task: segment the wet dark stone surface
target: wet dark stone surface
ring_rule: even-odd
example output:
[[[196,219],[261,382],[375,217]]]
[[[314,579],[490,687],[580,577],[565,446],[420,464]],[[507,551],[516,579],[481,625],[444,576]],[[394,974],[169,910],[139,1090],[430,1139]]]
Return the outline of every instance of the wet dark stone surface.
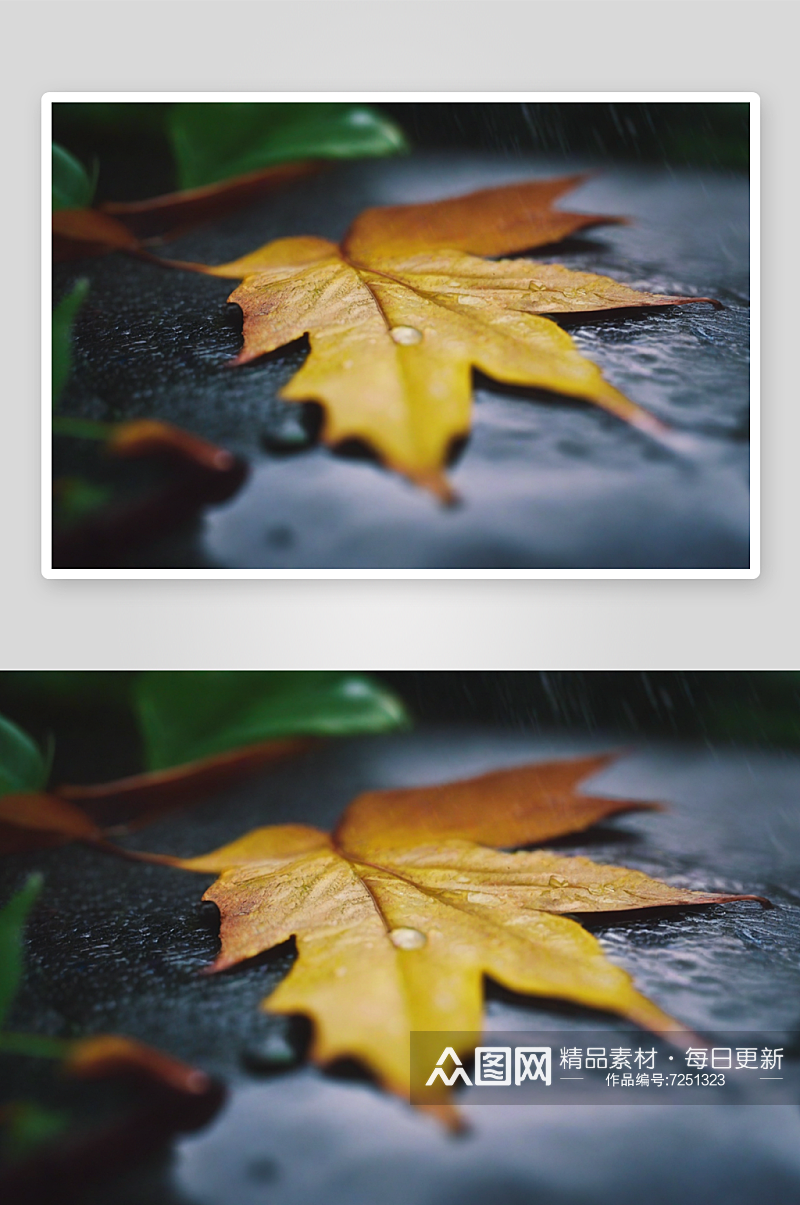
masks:
[[[482,1108],[463,1098],[472,1132],[457,1140],[361,1079],[333,1077],[302,1062],[307,1027],[261,1013],[257,1005],[292,964],[291,943],[218,977],[198,974],[217,951],[216,911],[199,900],[211,876],[122,862],[92,851],[72,847],[5,859],[0,867],[0,899],[5,899],[32,867],[44,870],[47,885],[29,928],[27,981],[12,1020],[16,1027],[64,1036],[112,1030],[129,1034],[190,1059],[229,1082],[230,1102],[207,1130],[176,1142],[164,1161],[87,1199],[117,1205],[149,1200],[166,1205],[303,1204],[322,1199],[333,1205],[419,1205],[546,1200],[552,1205],[706,1202],[745,1205],[757,1199],[789,1205],[800,1193],[800,1115],[797,1106]],[[560,850],[633,867],[683,886],[769,896],[775,906],[767,911],[753,903],[580,919],[660,1006],[701,1032],[778,1030],[791,1045],[800,1023],[800,756],[654,741],[633,750],[591,784],[598,794],[663,801],[669,810],[622,817],[558,844]],[[457,726],[334,743],[151,826],[135,839],[139,847],[186,855],[213,848],[260,824],[300,821],[330,828],[348,801],[361,790],[442,781],[536,758],[567,756],[618,746],[616,738],[538,737],[487,727]],[[591,1025],[597,1014],[526,999],[488,985],[487,1030],[532,1030],[564,1022]],[[19,1091],[31,1074],[17,1061],[3,1092]]]
[[[63,411],[103,420],[155,415],[222,443],[250,459],[252,478],[231,502],[208,509],[194,530],[166,546],[151,545],[138,551],[133,565],[292,568],[742,567],[748,565],[749,188],[740,175],[688,169],[605,167],[563,203],[565,208],[629,215],[635,224],[597,230],[542,253],[541,258],[608,275],[648,291],[715,296],[727,307],[716,312],[704,304],[641,314],[626,313],[568,324],[579,347],[621,390],[693,439],[693,451],[678,456],[590,406],[476,378],[472,435],[451,473],[463,506],[449,511],[370,461],[346,459],[309,443],[301,408],[278,401],[276,393],[298,368],[307,352],[303,340],[238,370],[226,366],[241,344],[241,312],[226,301],[232,283],[128,259],[120,255],[56,266],[55,299],[81,274],[89,278],[92,289],[76,328],[76,371],[63,400]],[[214,263],[232,259],[275,237],[311,233],[339,239],[357,212],[370,205],[417,202],[585,166],[501,155],[452,152],[341,166],[170,244],[164,251],[178,258]]]

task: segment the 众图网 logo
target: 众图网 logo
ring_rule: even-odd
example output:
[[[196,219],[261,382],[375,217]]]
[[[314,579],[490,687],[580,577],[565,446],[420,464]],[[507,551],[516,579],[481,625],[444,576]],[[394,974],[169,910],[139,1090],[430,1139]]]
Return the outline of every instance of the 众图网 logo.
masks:
[[[510,1086],[512,1070],[512,1047],[475,1047],[475,1086]],[[519,1086],[528,1081],[540,1081],[546,1086],[551,1086],[552,1047],[538,1046],[516,1046],[513,1051],[514,1085]],[[458,1080],[472,1087],[472,1083],[455,1049],[448,1046],[443,1051],[426,1083],[429,1088],[438,1078],[449,1088]],[[449,1064],[451,1070],[449,1076],[445,1068]]]

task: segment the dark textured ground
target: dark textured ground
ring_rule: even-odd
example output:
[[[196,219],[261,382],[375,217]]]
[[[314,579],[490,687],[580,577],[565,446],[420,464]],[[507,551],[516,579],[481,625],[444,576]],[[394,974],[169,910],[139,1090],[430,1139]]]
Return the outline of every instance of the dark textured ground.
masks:
[[[138,551],[132,565],[294,568],[744,567],[749,563],[748,493],[749,333],[749,188],[745,176],[689,169],[608,166],[563,203],[566,208],[630,215],[635,224],[593,231],[542,256],[575,268],[601,272],[648,291],[715,296],[727,307],[718,313],[703,304],[669,311],[611,316],[570,326],[581,350],[600,365],[614,384],[656,414],[694,437],[694,451],[677,457],[593,407],[476,379],[473,433],[452,474],[464,506],[448,511],[372,462],[346,459],[307,444],[298,407],[280,403],[275,394],[301,364],[306,349],[298,343],[235,371],[225,367],[241,343],[241,311],[225,302],[232,283],[152,266],[117,255],[56,268],[56,300],[79,274],[91,279],[91,292],[76,329],[76,372],[63,401],[63,411],[104,420],[155,414],[242,452],[253,465],[250,480],[232,501],[208,510],[193,532]],[[173,243],[167,251],[179,258],[223,263],[277,236],[312,233],[339,239],[358,211],[369,205],[424,201],[537,175],[561,174],[577,165],[499,154],[426,151],[404,159],[344,165]]]
[[[357,1079],[337,1079],[305,1066],[277,1075],[277,1058],[302,1048],[302,1028],[258,1012],[258,1003],[289,967],[293,952],[285,948],[218,977],[197,974],[217,952],[215,911],[198,901],[211,876],[125,863],[72,846],[63,850],[5,859],[0,867],[0,898],[5,898],[31,867],[44,869],[47,887],[30,926],[27,985],[14,1020],[16,1026],[62,1035],[108,1030],[125,1032],[192,1060],[229,1080],[231,1102],[206,1131],[176,1143],[169,1161],[91,1198],[106,1205],[139,1205],[142,1199],[173,1205],[300,1205],[323,1200],[332,1205],[470,1205],[501,1200],[510,1205],[546,1200],[549,1205],[633,1205],[645,1198],[656,1205],[702,1200],[713,1205],[794,1204],[800,1192],[800,1117],[796,1106],[601,1108],[468,1108],[472,1134],[448,1139],[430,1121]],[[669,811],[618,818],[558,847],[636,868],[689,887],[767,895],[776,904],[770,911],[749,903],[622,917],[586,919],[613,959],[633,973],[640,987],[661,1006],[697,1029],[779,1030],[789,1046],[800,1023],[800,757],[656,742],[633,751],[596,780],[598,794],[665,801]],[[575,755],[620,743],[565,735],[549,739],[466,725],[336,743],[151,827],[137,839],[143,847],[188,855],[210,849],[259,824],[297,820],[330,827],[358,790],[441,781],[535,758]],[[533,1029],[564,1021],[565,1011],[489,987],[487,1027],[496,1030]],[[579,1026],[595,1015],[566,1010]]]

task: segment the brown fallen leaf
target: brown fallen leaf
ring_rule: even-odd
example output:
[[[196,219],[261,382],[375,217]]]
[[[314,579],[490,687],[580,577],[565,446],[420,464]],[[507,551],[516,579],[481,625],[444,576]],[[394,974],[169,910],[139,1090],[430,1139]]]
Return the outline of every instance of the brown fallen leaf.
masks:
[[[37,1145],[33,1153],[0,1169],[0,1195],[5,1205],[57,1205],[89,1192],[102,1194],[104,1179],[121,1175],[162,1151],[174,1135],[198,1130],[212,1119],[226,1098],[224,1086],[199,1069],[132,1039],[115,1035],[100,1035],[73,1042],[61,1068],[70,1078],[112,1081],[129,1090],[118,1096],[87,1124],[85,1118],[50,1141]]]
[[[356,439],[374,449],[386,465],[447,501],[454,497],[443,471],[451,447],[470,432],[471,374],[475,368],[502,382],[541,388],[591,401],[656,438],[669,442],[668,428],[609,384],[596,366],[581,355],[568,333],[543,315],[602,311],[617,308],[677,305],[712,299],[658,295],[637,291],[606,277],[522,259],[492,261],[478,257],[507,255],[557,241],[578,230],[622,219],[554,210],[552,202],[585,178],[575,176],[512,185],[429,204],[369,209],[356,218],[340,246],[318,237],[281,238],[235,261],[214,267],[167,260],[175,266],[243,280],[228,300],[239,304],[244,314],[244,346],[233,363],[239,366],[307,334],[312,348],[302,368],[279,393],[286,400],[321,402],[326,412],[321,438],[330,445]]]
[[[53,259],[58,262],[103,255],[120,250],[136,254],[143,258],[153,258],[145,245],[162,238],[174,238],[201,223],[221,216],[299,178],[319,170],[322,165],[311,160],[264,169],[200,188],[180,191],[135,202],[107,202],[95,208],[55,210],[52,215]]]
[[[148,458],[166,467],[160,478],[130,495],[122,489],[119,496],[73,523],[59,524],[57,508],[53,540],[53,564],[58,567],[95,567],[118,566],[121,558],[147,540],[162,538],[165,533],[195,519],[204,506],[225,501],[236,493],[247,477],[249,467],[242,458],[191,433],[155,419],[141,419],[109,426],[103,453],[122,459]],[[53,486],[56,501],[68,491],[69,482],[56,478]],[[61,419],[61,428],[72,420]]]
[[[170,237],[198,224],[223,215],[293,181],[321,170],[323,164],[318,161],[298,161],[262,169],[200,187],[178,191],[134,202],[105,202],[98,207],[100,211],[120,222],[131,232],[141,238],[157,236]]]
[[[151,771],[108,782],[83,785],[64,784],[55,789],[59,798],[81,806],[103,823],[124,824],[126,829],[140,828],[171,808],[195,801],[230,782],[254,772],[266,765],[279,762],[304,752],[317,743],[311,738],[298,737],[266,741],[158,771]]]
[[[53,260],[59,262],[104,254],[116,250],[137,252],[141,246],[139,238],[119,220],[99,210],[86,208],[57,210],[52,214]]]
[[[126,1076],[163,1090],[185,1096],[199,1096],[210,1092],[212,1080],[205,1072],[157,1049],[130,1038],[114,1034],[102,1034],[72,1042],[63,1063],[65,1073],[76,1078],[93,1079]]]
[[[8,793],[0,798],[0,854],[24,852],[33,849],[55,845],[77,840],[94,844],[103,840],[102,832],[95,822],[80,808],[68,801],[43,792]]]
[[[123,851],[109,845],[108,838],[121,830],[130,831],[143,827],[173,808],[200,801],[207,794],[266,766],[301,754],[317,744],[316,738],[294,737],[265,741],[157,771],[147,772],[108,782],[89,784],[63,784],[49,792],[19,792],[0,797],[0,854],[16,853],[78,841],[138,858],[134,851]]]
[[[183,429],[156,419],[140,419],[116,424],[112,427],[104,448],[109,454],[123,458],[155,456],[183,463],[213,474],[230,474],[237,464],[237,458],[230,452]]]
[[[503,847],[526,845],[584,829],[604,817],[657,805],[578,794],[577,784],[611,764],[613,755],[524,766],[442,786],[364,794],[348,805],[333,835],[300,824],[258,828],[206,856],[170,860],[178,868],[220,875],[202,897],[217,904],[221,917],[221,950],[209,972],[221,971],[295,937],[299,955],[290,972],[264,1003],[268,1012],[307,1015],[315,1022],[311,1057],[320,1064],[345,1056],[362,1060],[389,1091],[409,1095],[409,1035],[411,1031],[481,1032],[484,976],[520,993],[558,998],[621,1015],[654,1031],[687,1030],[636,990],[630,976],[607,958],[597,940],[565,914],[718,903],[759,897],[700,892],[669,886],[639,872],[550,851],[498,852]]]

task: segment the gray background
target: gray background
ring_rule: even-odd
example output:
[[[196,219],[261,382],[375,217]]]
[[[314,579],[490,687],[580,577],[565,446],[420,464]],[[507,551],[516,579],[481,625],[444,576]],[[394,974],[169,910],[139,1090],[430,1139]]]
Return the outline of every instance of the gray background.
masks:
[[[4,4],[0,12],[6,42],[13,48],[4,75],[4,150],[10,175],[3,194],[5,288],[2,293],[4,470],[0,478],[6,588],[1,663],[13,666],[300,666],[393,664],[433,666],[625,667],[646,665],[786,667],[797,663],[797,450],[800,421],[794,380],[796,345],[793,297],[798,274],[796,138],[798,107],[793,56],[796,5],[781,3],[466,4],[462,3],[176,4],[137,4]],[[763,126],[764,402],[763,573],[756,582],[325,582],[47,582],[39,577],[38,103],[43,91],[63,89],[610,89],[747,89],[761,93]]]

